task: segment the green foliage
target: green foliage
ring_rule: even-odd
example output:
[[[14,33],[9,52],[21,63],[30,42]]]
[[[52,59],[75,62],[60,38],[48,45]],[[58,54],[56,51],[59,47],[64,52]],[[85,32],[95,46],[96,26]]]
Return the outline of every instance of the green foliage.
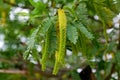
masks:
[[[76,23],[75,25],[80,31],[80,32],[84,34],[87,38],[92,40],[94,37],[92,36],[94,35],[90,33],[87,29],[88,28],[85,28],[83,24],[79,23]]]
[[[78,37],[78,33],[76,27],[73,25],[68,25],[67,30],[67,36],[70,41],[75,44],[76,44]]]
[[[120,5],[120,1],[118,0],[116,0],[115,4],[116,2],[116,8],[118,12],[120,12],[120,8],[119,10],[120,6],[119,3]]]
[[[49,19],[45,19],[42,24],[40,31],[41,34],[43,35],[47,33],[49,29],[53,22],[54,18],[53,19],[51,18],[47,18]]]
[[[51,28],[49,31],[48,30],[45,36],[45,41],[43,46],[42,57],[41,63],[42,65],[42,70],[45,70],[46,69],[46,65],[47,59],[49,55],[49,51],[48,53],[50,46],[49,48],[50,44],[50,39],[51,35],[50,37],[51,32],[50,34],[51,30],[50,32]]]
[[[75,16],[76,15],[77,15],[77,19],[81,21],[79,22],[81,22],[85,25],[87,25],[87,22],[88,18],[87,20],[88,14],[87,6],[83,1],[82,3],[78,5],[78,6],[74,12],[76,12]],[[88,0],[88,2],[89,2],[89,1]],[[79,3],[79,2],[78,1],[78,3]]]
[[[41,14],[45,11],[46,7],[47,6],[43,3],[39,1],[37,2],[32,1],[34,0],[29,0],[29,1],[32,5],[32,6],[36,7],[35,8],[32,12],[31,14],[35,16],[36,15]]]
[[[4,69],[10,71],[8,70],[13,70],[24,71],[28,74],[20,73],[17,75],[13,75],[3,71],[3,74],[0,74],[0,80],[58,80],[56,79],[62,80],[66,80],[70,79],[75,80],[80,80],[79,73],[77,72],[77,68],[82,68],[89,64],[96,72],[94,73],[98,80],[119,80],[120,73],[119,68],[120,70],[120,43],[119,36],[120,38],[119,28],[114,26],[117,24],[117,26],[120,24],[119,14],[120,12],[120,0],[0,0],[0,69],[4,71]],[[62,19],[59,20],[59,14],[58,10],[63,10],[64,15],[61,16]],[[110,76],[114,74],[112,73],[117,73],[116,77]],[[112,20],[116,18],[116,22]],[[60,25],[62,21],[62,27]],[[63,26],[67,24],[67,26]],[[26,75],[24,76],[20,74]],[[114,78],[118,77],[118,79]],[[16,73],[18,72],[13,72]],[[85,74],[88,75],[90,74]]]
[[[54,67],[53,74],[56,75],[57,74],[59,70],[61,65],[60,66],[61,63],[57,61],[56,60]],[[57,54],[57,53],[56,52],[56,54]]]
[[[34,44],[35,46],[35,41],[37,40],[35,40],[38,35],[39,29],[38,27],[37,29],[35,29],[32,33],[28,43],[28,47],[26,51],[23,56],[25,60],[26,59],[27,59],[29,55],[30,50],[34,47],[35,47]]]

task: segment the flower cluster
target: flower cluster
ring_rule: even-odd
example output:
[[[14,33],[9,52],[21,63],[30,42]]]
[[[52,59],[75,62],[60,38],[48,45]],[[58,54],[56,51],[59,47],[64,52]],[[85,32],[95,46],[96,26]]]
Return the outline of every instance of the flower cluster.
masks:
[[[113,23],[115,28],[119,28],[120,22],[120,13],[115,17],[113,19]]]

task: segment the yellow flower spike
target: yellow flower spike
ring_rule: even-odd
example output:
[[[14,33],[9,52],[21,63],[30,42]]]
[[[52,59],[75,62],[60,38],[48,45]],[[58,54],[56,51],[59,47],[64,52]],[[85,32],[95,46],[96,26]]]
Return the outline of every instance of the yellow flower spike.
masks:
[[[57,73],[59,69],[60,65],[62,65],[64,61],[65,52],[66,48],[65,49],[66,43],[66,29],[67,21],[65,13],[63,9],[58,9],[58,19],[59,27],[56,27],[59,29],[58,32],[59,30],[57,38],[58,42],[57,40],[58,46],[58,52],[57,50],[55,55],[56,59],[54,67],[53,74],[57,74]]]
[[[58,51],[58,59],[57,57],[58,62],[61,62],[62,63],[64,58],[65,52],[66,38],[66,29],[67,21],[65,13],[63,9],[58,9],[58,14],[59,28],[59,44],[58,48],[59,46]]]
[[[58,9],[58,13],[59,23],[59,28],[63,28],[62,29],[66,28],[66,26],[67,22],[65,13],[63,9]]]

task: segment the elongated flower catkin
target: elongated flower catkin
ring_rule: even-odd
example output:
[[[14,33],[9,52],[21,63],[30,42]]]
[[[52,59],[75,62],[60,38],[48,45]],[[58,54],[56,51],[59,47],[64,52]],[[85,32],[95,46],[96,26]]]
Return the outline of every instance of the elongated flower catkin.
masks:
[[[63,9],[58,9],[58,14],[59,24],[59,28],[62,29],[66,29],[67,20],[66,17],[65,13]]]
[[[48,56],[48,52],[49,54],[48,50],[50,41],[49,37],[50,38],[49,34],[49,30],[47,34],[46,33],[45,43],[43,47],[42,60],[41,59],[42,68],[43,72],[46,68],[46,64]]]
[[[58,44],[58,50],[56,54],[56,59],[54,68],[53,73],[53,74],[57,74],[58,71],[61,63],[62,65],[64,61],[65,52],[66,40],[66,29],[67,21],[65,13],[63,9],[58,9],[58,19],[59,25],[59,29],[58,40],[57,38],[58,42],[57,40]]]
[[[59,41],[59,46],[58,59],[57,57],[58,62],[62,62],[64,58],[65,52],[66,38],[66,26],[67,22],[65,13],[63,9],[59,9],[58,12],[59,26],[59,38],[60,36]]]

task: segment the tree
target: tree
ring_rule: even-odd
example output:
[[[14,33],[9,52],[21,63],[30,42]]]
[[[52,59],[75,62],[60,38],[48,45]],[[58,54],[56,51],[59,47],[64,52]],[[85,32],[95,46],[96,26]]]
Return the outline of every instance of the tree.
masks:
[[[120,56],[120,30],[119,26],[120,20],[120,13],[119,15],[120,9],[120,0],[1,0],[0,3],[0,76],[1,80],[20,80],[55,80],[83,80],[83,77],[86,75],[91,76],[97,77],[89,80],[120,80],[120,70],[119,72],[120,64],[119,60]],[[85,75],[81,74],[85,72]],[[86,76],[86,78],[90,78],[88,77]]]

